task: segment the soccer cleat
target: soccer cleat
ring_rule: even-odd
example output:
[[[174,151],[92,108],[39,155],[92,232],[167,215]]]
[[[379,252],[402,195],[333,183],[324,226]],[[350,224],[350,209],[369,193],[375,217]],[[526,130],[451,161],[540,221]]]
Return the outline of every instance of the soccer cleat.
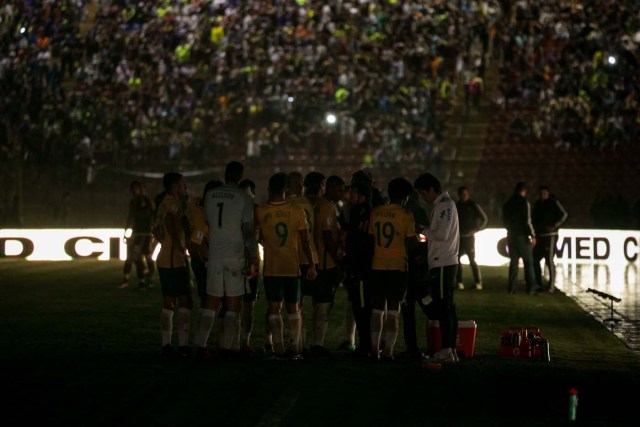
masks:
[[[272,354],[273,352],[273,345],[269,343],[265,343],[264,346],[264,353],[267,354]]]
[[[479,282],[475,284],[474,289],[477,290],[482,290],[483,288],[482,282]]]
[[[462,290],[466,289],[465,288],[464,284],[462,282],[458,282],[457,285],[457,289]]]
[[[304,358],[301,354],[297,353],[291,353],[290,355],[289,353],[288,359],[291,361],[303,361],[304,359]]]
[[[455,360],[454,361],[455,363],[459,362],[459,358],[458,354],[456,350],[454,350],[452,351],[452,355],[453,355]]]
[[[356,349],[356,346],[350,342],[346,340],[345,339],[337,348],[337,350],[341,351],[352,352]]]
[[[196,349],[195,356],[196,360],[201,361],[210,361],[214,359],[214,355],[211,351],[204,347],[199,347]]]
[[[128,281],[123,281],[119,287],[119,289],[124,289],[129,287],[129,285]]]
[[[432,358],[429,359],[429,361],[439,363],[456,363],[457,361],[456,357],[453,355],[453,351],[449,348],[445,348],[434,354]]]
[[[551,285],[546,291],[546,292],[552,294],[550,293],[554,293],[556,289],[555,286]]]
[[[166,344],[161,348],[161,352],[160,352],[162,357],[170,358],[174,358],[177,354],[175,350],[171,344]]]

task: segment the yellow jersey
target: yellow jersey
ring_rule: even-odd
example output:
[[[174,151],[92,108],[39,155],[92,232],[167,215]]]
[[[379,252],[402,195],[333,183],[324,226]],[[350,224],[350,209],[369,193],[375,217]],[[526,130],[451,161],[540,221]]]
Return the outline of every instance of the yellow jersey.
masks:
[[[185,232],[181,220],[184,214],[182,202],[171,195],[167,194],[162,201],[158,209],[155,224],[164,228],[162,235],[162,240],[159,242],[161,246],[156,262],[157,267],[164,268],[173,268],[186,266],[186,260],[184,251],[185,245]],[[167,226],[172,226],[176,231],[179,242],[174,242],[172,236],[167,230]]]
[[[337,245],[339,234],[339,228],[337,210],[335,204],[323,197],[319,197],[315,209],[315,219],[313,233],[318,256],[318,264],[319,268],[324,270],[336,267],[336,263],[327,251],[324,241],[323,233],[330,230],[332,239]]]
[[[313,207],[310,202],[305,196],[297,195],[289,195],[286,200],[292,204],[292,205],[301,207],[304,211],[307,225],[309,242],[311,247],[313,260],[314,264],[318,264],[318,253],[313,239],[314,211]],[[299,265],[308,265],[307,258],[299,241],[300,246],[299,249]]]
[[[415,236],[414,216],[410,211],[396,204],[380,205],[372,209],[368,232],[374,236],[374,253],[372,263],[372,270],[394,270],[407,271],[407,253],[405,239],[411,237]]]

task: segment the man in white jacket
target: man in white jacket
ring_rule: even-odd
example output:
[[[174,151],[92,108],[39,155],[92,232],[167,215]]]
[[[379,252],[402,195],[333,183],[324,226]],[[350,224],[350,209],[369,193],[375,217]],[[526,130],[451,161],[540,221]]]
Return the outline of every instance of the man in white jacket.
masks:
[[[428,244],[429,285],[433,311],[439,323],[441,335],[441,349],[430,359],[437,362],[458,362],[456,346],[458,323],[454,298],[454,291],[456,287],[456,277],[458,266],[459,238],[459,221],[455,202],[446,191],[442,190],[440,181],[434,176],[425,172],[416,179],[414,186],[421,198],[434,206],[429,228],[421,231],[426,237]]]

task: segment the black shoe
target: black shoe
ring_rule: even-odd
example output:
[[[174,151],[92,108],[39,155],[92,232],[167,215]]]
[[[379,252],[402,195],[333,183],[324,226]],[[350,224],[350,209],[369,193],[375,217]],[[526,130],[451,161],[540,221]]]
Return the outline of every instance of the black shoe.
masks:
[[[310,347],[310,353],[315,356],[326,356],[330,355],[330,352],[324,347],[320,345],[314,345]]]
[[[177,352],[176,351],[171,344],[167,344],[162,347],[160,353],[162,357],[169,358],[173,358],[177,356]]]

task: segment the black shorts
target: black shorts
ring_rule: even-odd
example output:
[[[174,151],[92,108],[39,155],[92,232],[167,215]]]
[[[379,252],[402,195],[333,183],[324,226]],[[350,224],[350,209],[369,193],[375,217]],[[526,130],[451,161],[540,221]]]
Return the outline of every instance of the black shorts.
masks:
[[[190,281],[188,272],[186,266],[185,267],[165,268],[160,267],[157,269],[160,281],[163,296],[168,297],[175,297],[183,295],[190,295]]]
[[[301,294],[301,286],[299,277],[264,276],[264,280],[265,292],[267,300],[271,302],[280,302],[284,300],[285,303],[294,304],[300,302]]]
[[[371,292],[374,300],[387,300],[402,301],[404,298],[407,290],[408,278],[407,272],[399,270],[372,270],[371,279]]]
[[[247,278],[245,285],[245,293],[242,298],[243,302],[253,302],[257,301],[258,295],[258,284],[259,280],[257,276],[251,279]]]
[[[302,288],[302,295],[307,296],[312,296],[315,284],[316,284],[316,280],[307,280],[306,277],[309,265],[300,265],[301,278]],[[316,266],[316,271],[318,271],[317,264]]]
[[[316,279],[312,282],[312,296],[314,304],[325,303],[333,303],[336,290],[340,282],[337,268],[332,268],[330,269],[324,269],[317,270],[318,274]]]

